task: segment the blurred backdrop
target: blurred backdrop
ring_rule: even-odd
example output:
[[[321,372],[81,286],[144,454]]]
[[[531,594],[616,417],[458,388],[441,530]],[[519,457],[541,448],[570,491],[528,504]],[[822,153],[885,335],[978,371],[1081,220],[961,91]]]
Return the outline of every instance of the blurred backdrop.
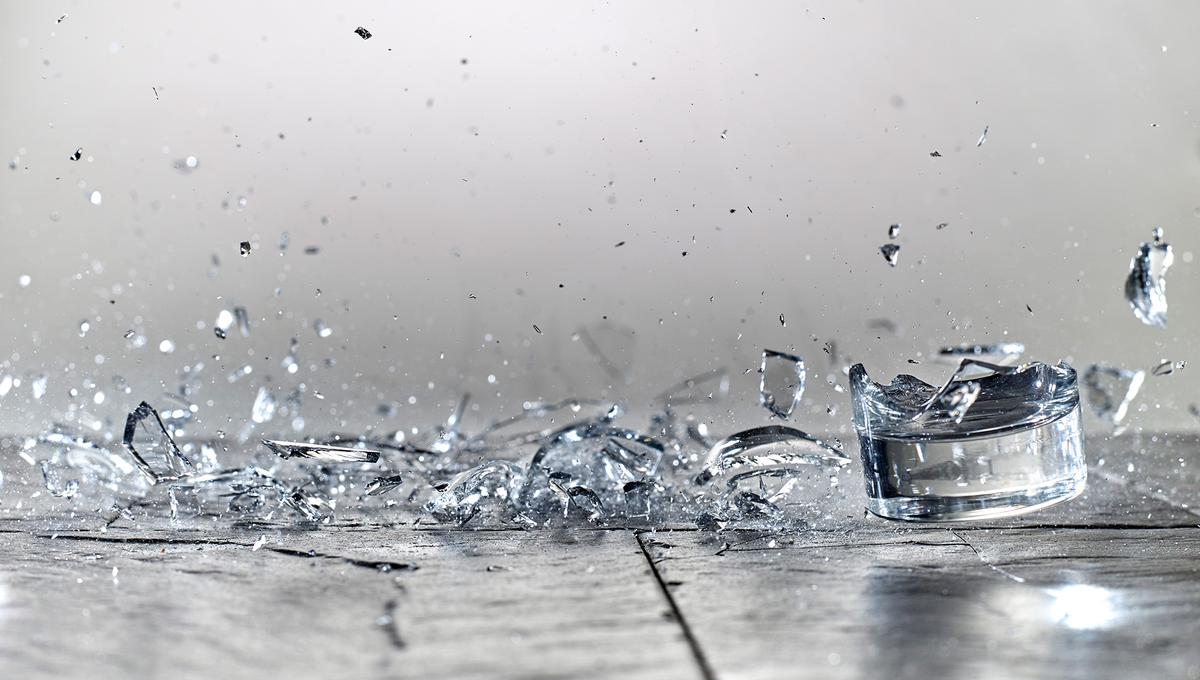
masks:
[[[1194,361],[1200,322],[1194,250],[1200,249],[1200,93],[1196,85],[1200,6],[1188,3],[651,3],[463,2],[448,4],[135,2],[99,3],[0,3],[0,357],[0,375],[16,380],[0,400],[0,431],[33,432],[60,420],[108,430],[143,398],[159,406],[186,381],[200,430],[244,432],[260,387],[292,409],[257,426],[259,432],[392,430],[444,421],[463,392],[473,395],[466,429],[519,410],[523,401],[619,397],[636,419],[649,414],[652,395],[693,374],[727,366],[733,379],[727,400],[699,407],[718,433],[767,421],[756,402],[758,353],[765,347],[802,354],[809,365],[809,389],[793,424],[812,432],[850,432],[844,366],[861,360],[879,380],[905,370],[933,382],[951,370],[928,359],[939,344],[1023,341],[1027,358],[1150,369],[1164,360]],[[1168,278],[1169,325],[1160,330],[1138,323],[1121,293],[1130,258],[1158,225],[1177,254]],[[1194,430],[1200,363],[1148,380],[1128,419],[1132,428]],[[246,309],[249,332],[213,333],[219,313]],[[895,268],[880,253],[891,224],[901,224]]]

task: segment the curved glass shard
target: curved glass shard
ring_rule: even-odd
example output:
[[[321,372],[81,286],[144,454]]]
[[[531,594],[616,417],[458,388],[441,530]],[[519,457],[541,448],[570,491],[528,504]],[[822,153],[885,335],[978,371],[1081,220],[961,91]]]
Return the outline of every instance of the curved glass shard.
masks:
[[[1125,296],[1135,316],[1144,324],[1161,328],[1166,327],[1168,310],[1165,275],[1173,262],[1173,252],[1171,246],[1162,240],[1162,229],[1154,229],[1153,243],[1141,243],[1137,254],[1132,258],[1129,273],[1126,279],[1124,288]]]
[[[1002,343],[991,343],[975,344],[969,343],[952,346],[943,347],[938,350],[936,357],[939,361],[958,364],[964,359],[973,359],[1003,366],[1016,364],[1025,351],[1025,344],[1017,342],[1004,342]]]
[[[798,356],[767,349],[763,349],[760,367],[760,389],[759,398],[760,404],[774,415],[782,419],[788,418],[800,402],[805,388],[806,372],[804,360]]]
[[[454,477],[442,492],[425,505],[425,510],[440,521],[457,523],[460,527],[478,517],[505,523],[513,521],[518,513],[518,505],[525,476],[521,465],[508,461],[495,460],[483,463]]]
[[[695,480],[696,485],[708,484],[721,477],[730,488],[745,479],[761,476],[789,476],[799,469],[808,471],[813,465],[840,467],[851,461],[838,449],[802,431],[787,426],[773,425],[742,431],[720,440],[709,452],[702,470]]]
[[[373,463],[378,462],[380,455],[379,451],[369,449],[344,447],[323,444],[262,439],[261,443],[282,458],[286,459],[297,458],[309,459],[327,462],[349,463],[354,462]]]

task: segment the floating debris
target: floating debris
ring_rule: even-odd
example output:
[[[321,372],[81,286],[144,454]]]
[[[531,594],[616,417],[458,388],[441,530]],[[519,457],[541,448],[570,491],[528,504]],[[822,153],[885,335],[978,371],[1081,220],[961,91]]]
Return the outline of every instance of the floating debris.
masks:
[[[286,459],[297,458],[316,460],[326,462],[349,463],[355,462],[370,463],[378,462],[380,455],[379,451],[362,448],[353,448],[314,443],[281,441],[262,438],[261,443],[282,458]]]
[[[1006,366],[1014,364],[1019,360],[1026,350],[1025,345],[1019,342],[1001,342],[1003,343],[965,344],[942,347],[937,351],[935,358],[943,362],[959,364],[963,359],[974,359],[984,362]]]
[[[270,391],[264,385],[257,391],[255,400],[252,406],[251,418],[254,423],[261,424],[269,421],[274,418],[277,408],[277,401]]]
[[[250,333],[249,319],[245,307],[238,306],[233,309],[233,315],[240,333],[244,337],[249,337]]]
[[[1165,328],[1167,321],[1166,274],[1173,262],[1173,254],[1171,246],[1162,240],[1163,235],[1161,228],[1156,228],[1153,233],[1153,243],[1140,243],[1138,252],[1131,261],[1130,268],[1124,287],[1125,297],[1136,317],[1144,324],[1155,327]]]
[[[1175,370],[1181,370],[1186,367],[1186,361],[1176,361],[1164,360],[1152,370],[1152,375],[1157,376],[1164,376],[1172,374]]]
[[[689,405],[721,400],[728,394],[730,384],[728,370],[723,367],[691,377],[671,387],[656,397],[654,402],[668,407]]]
[[[895,267],[898,260],[898,254],[900,250],[900,246],[898,244],[888,243],[880,246],[880,251],[889,265]]]
[[[90,203],[95,206],[101,206],[103,199],[101,192],[97,190],[95,190],[90,193],[89,199]]]
[[[774,415],[782,419],[788,418],[800,402],[805,388],[806,370],[804,361],[801,357],[764,348],[761,358],[759,400],[760,404]]]
[[[1144,371],[1124,369],[1116,366],[1098,363],[1090,365],[1084,373],[1083,380],[1087,401],[1097,416],[1115,428],[1119,427],[1127,415],[1130,406],[1143,385],[1146,375]]]
[[[367,29],[359,25],[354,31],[354,33],[364,40],[366,40],[372,37],[372,33]]]
[[[989,126],[985,126],[976,144],[977,148],[982,146],[987,140],[989,130]]]
[[[318,337],[323,338],[330,337],[333,333],[333,329],[327,325],[322,319],[316,319],[313,324],[313,328]]]
[[[943,222],[936,225],[936,229],[938,230],[942,230],[949,226],[949,222]]]
[[[366,485],[365,489],[367,496],[373,496],[382,495],[400,487],[403,483],[402,475],[391,475],[393,476],[379,477],[374,479]]]
[[[234,322],[234,316],[228,309],[222,309],[218,314],[213,326],[213,330],[216,337],[223,340],[226,339],[228,330],[231,328]]]
[[[72,161],[79,161],[82,157],[82,147],[78,147],[68,158]]]
[[[893,240],[898,237],[901,229],[901,224],[897,223],[891,225],[888,230],[888,238]]]
[[[166,429],[157,411],[144,400],[127,418],[123,438],[123,445],[134,459],[136,464],[152,484],[182,479],[193,473],[196,468],[180,449]]]

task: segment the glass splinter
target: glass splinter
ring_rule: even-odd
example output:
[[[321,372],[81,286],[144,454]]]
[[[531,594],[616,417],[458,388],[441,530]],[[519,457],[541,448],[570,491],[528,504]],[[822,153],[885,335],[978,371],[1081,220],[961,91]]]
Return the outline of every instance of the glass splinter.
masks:
[[[127,418],[123,440],[124,447],[130,453],[138,467],[153,484],[181,479],[193,473],[194,466],[178,447],[168,432],[156,410],[144,400]]]
[[[892,243],[887,243],[880,247],[880,251],[889,265],[895,267],[898,260],[898,254],[900,250],[900,245]]]
[[[1143,385],[1146,375],[1144,371],[1126,369],[1106,364],[1092,364],[1085,370],[1083,380],[1087,400],[1096,415],[1114,428],[1120,426],[1127,414],[1130,406]]]
[[[1152,243],[1141,243],[1138,252],[1131,260],[1129,273],[1126,279],[1124,289],[1125,297],[1137,319],[1146,325],[1162,328],[1166,327],[1168,307],[1165,276],[1173,261],[1173,252],[1171,246],[1162,240],[1162,229],[1154,229]]]
[[[403,480],[400,474],[384,477],[379,477],[368,483],[365,490],[367,495],[374,496],[385,494],[397,488],[403,484]]]
[[[777,417],[785,419],[791,415],[801,400],[805,389],[806,375],[805,362],[801,357],[764,348],[760,365],[760,382],[759,403]]]
[[[293,458],[313,459],[328,462],[357,462],[374,463],[379,460],[380,452],[375,450],[334,446],[321,444],[262,439],[261,443],[282,458],[288,459]]]

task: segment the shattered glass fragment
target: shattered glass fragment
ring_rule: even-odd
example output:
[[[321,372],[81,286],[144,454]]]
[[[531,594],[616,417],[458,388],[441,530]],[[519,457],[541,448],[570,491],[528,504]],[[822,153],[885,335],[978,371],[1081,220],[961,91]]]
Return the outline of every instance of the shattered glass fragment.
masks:
[[[666,390],[655,398],[655,402],[670,407],[697,404],[719,400],[728,394],[729,388],[729,375],[727,369],[723,367],[687,379],[676,385]]]
[[[30,382],[31,392],[34,399],[39,400],[45,396],[48,385],[48,376],[44,374],[40,374],[33,377]]]
[[[899,375],[886,385],[873,382],[859,363],[850,372],[855,427],[858,433],[868,495],[868,511],[894,519],[941,521],[1012,515],[1066,500],[1081,492],[1086,482],[1076,372],[1065,363],[1051,365],[1035,362],[1014,368],[966,359],[940,388],[908,375]]]
[[[240,243],[239,250],[241,257],[246,257],[250,254],[252,249],[250,241],[243,241]]]
[[[322,522],[331,517],[333,508],[328,500],[314,494],[305,492],[300,488],[296,488],[282,499],[283,505],[291,509],[305,521],[314,524]]]
[[[1083,379],[1087,401],[1097,416],[1114,427],[1120,426],[1127,414],[1130,406],[1140,390],[1146,377],[1144,371],[1126,369],[1106,364],[1092,364],[1085,371]]]
[[[250,333],[250,329],[248,316],[246,307],[238,306],[234,308],[233,313],[234,318],[240,333],[244,337],[249,337]]]
[[[194,473],[194,466],[182,452],[166,429],[156,410],[144,400],[127,418],[123,439],[123,445],[152,484],[180,479]]]
[[[525,476],[521,466],[510,461],[495,460],[485,462],[454,477],[439,494],[425,505],[425,510],[438,521],[455,523],[461,526],[475,519],[504,524],[514,522],[519,512],[518,505]]]
[[[604,516],[604,506],[599,496],[592,490],[582,486],[571,486],[566,490],[569,501],[569,506],[586,517],[587,521],[595,523]]]
[[[74,497],[79,491],[79,484],[78,480],[72,479],[64,480],[60,475],[58,470],[52,468],[49,461],[44,460],[40,462],[40,469],[42,474],[44,486],[50,494],[55,497],[69,499]]]
[[[901,229],[901,224],[897,223],[890,226],[888,232],[888,238],[893,240],[898,237]]]
[[[1155,376],[1164,376],[1169,375],[1177,370],[1181,370],[1186,367],[1186,361],[1177,361],[1173,362],[1169,360],[1164,360],[1152,370],[1152,374]]]
[[[575,486],[585,487],[597,493],[607,507],[621,503],[624,484],[654,476],[664,453],[664,445],[656,440],[629,430],[614,427],[605,423],[592,423],[566,429],[555,434],[540,447],[529,463],[524,495],[530,509],[541,514],[554,513],[557,506],[552,496],[547,494],[550,478],[561,477],[558,486],[565,490]]]
[[[989,130],[989,126],[986,126],[978,139],[977,144],[977,148],[982,146],[987,140]]]
[[[895,267],[898,260],[898,254],[900,250],[900,246],[898,244],[888,243],[880,246],[880,251],[889,265]]]
[[[625,518],[642,518],[649,520],[653,516],[660,516],[659,507],[667,501],[666,489],[659,483],[653,480],[636,480],[625,484],[622,488],[625,506]]]
[[[806,373],[804,360],[798,356],[768,349],[763,349],[759,371],[760,375],[759,403],[778,418],[785,419],[791,415],[801,400],[805,389]]]
[[[733,434],[715,444],[709,452],[702,470],[695,480],[696,485],[707,485],[716,479],[721,479],[731,488],[744,479],[761,476],[783,477],[796,473],[798,469],[807,470],[813,466],[842,467],[851,461],[838,449],[802,431],[787,426],[773,425],[746,430]]]
[[[234,316],[229,310],[223,309],[219,313],[213,325],[214,334],[220,339],[226,339],[227,335],[227,331],[231,328],[234,322]]]
[[[1124,287],[1125,297],[1136,317],[1144,324],[1155,327],[1165,328],[1167,321],[1166,274],[1173,262],[1173,252],[1170,245],[1162,241],[1162,229],[1155,229],[1153,243],[1141,243],[1138,252],[1131,261],[1130,268]]]
[[[597,361],[604,372],[614,379],[624,380],[628,377],[633,360],[636,343],[636,331],[626,326],[606,321],[578,329],[576,335]]]
[[[940,348],[936,355],[937,359],[944,362],[958,364],[964,359],[976,359],[983,362],[1005,366],[1015,364],[1025,352],[1025,344],[1017,342],[1005,342],[1001,343],[973,344],[970,343]]]
[[[311,459],[326,462],[337,462],[342,463],[355,462],[374,463],[379,461],[380,451],[361,448],[355,448],[313,443],[280,441],[267,439],[262,439],[261,443],[282,458],[286,459],[293,458]]]
[[[375,496],[385,494],[401,486],[403,482],[401,475],[391,475],[393,476],[378,477],[369,482],[365,488],[366,494],[370,496]]]
[[[366,40],[372,37],[372,33],[367,29],[359,25],[354,31],[354,33],[364,40]]]
[[[275,398],[265,386],[259,388],[252,406],[251,417],[254,423],[261,424],[271,420],[275,415],[277,408],[277,403]]]
[[[314,331],[319,337],[324,338],[330,337],[333,333],[333,329],[327,325],[322,319],[316,319],[313,324]]]

